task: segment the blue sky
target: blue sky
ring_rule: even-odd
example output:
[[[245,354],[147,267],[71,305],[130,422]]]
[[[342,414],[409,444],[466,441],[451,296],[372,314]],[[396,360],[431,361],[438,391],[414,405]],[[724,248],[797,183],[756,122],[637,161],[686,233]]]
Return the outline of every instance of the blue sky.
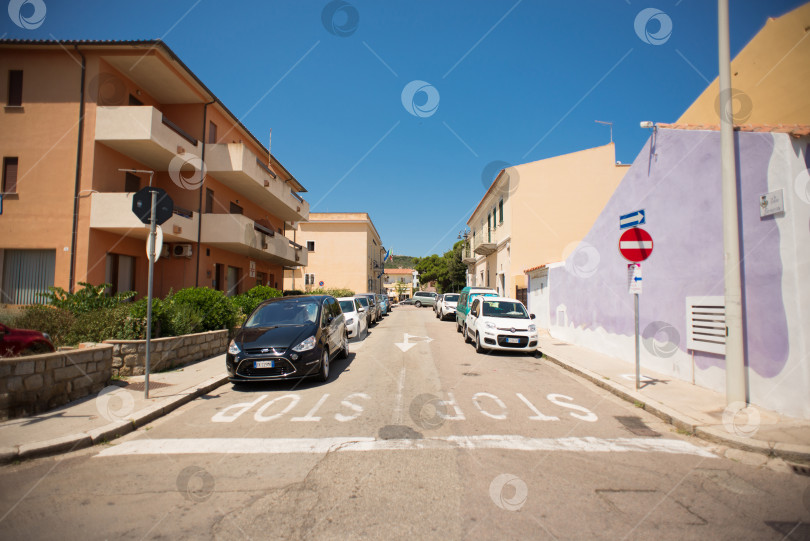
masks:
[[[716,2],[709,0],[594,0],[590,1],[492,0],[347,0],[337,5],[323,0],[218,2],[213,0],[145,0],[133,2],[43,0],[48,10],[41,27],[25,31],[3,16],[0,31],[7,38],[42,39],[162,39],[262,142],[273,129],[272,152],[305,185],[312,212],[362,211],[370,214],[386,246],[398,254],[421,256],[448,250],[494,176],[492,162],[525,163],[608,143],[609,129],[593,120],[612,121],[618,161],[631,163],[649,135],[638,121],[674,122],[717,74]],[[734,56],[772,16],[781,15],[804,3],[798,0],[731,0],[731,49]],[[403,105],[402,92],[411,81],[423,81],[433,87],[406,100],[414,114]],[[641,10],[654,7],[660,13],[637,34],[634,23]],[[668,36],[660,22],[672,24]]]

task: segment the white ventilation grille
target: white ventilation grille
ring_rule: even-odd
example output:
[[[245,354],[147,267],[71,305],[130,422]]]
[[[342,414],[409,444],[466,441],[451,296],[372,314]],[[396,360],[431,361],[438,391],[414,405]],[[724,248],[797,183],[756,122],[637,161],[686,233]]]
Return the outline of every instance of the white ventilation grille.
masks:
[[[725,355],[725,347],[727,331],[725,321],[725,300],[723,296],[712,296],[708,297],[686,297],[686,307],[687,349]]]

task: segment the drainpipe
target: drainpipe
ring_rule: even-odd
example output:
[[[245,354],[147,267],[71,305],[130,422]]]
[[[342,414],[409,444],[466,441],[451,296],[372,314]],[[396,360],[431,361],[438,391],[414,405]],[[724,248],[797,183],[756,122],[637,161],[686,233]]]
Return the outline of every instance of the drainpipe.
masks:
[[[74,294],[75,267],[76,265],[76,253],[78,230],[79,197],[81,177],[81,166],[83,150],[83,135],[85,108],[84,100],[85,94],[86,57],[79,50],[76,44],[74,48],[81,58],[80,98],[79,109],[78,136],[74,191],[73,220],[72,226],[69,283],[69,292]]]
[[[736,175],[736,153],[734,144],[733,113],[731,90],[728,0],[718,0],[718,36],[720,113],[721,133],[721,169],[724,264],[725,320],[727,328],[726,349],[726,396],[727,404],[738,402],[746,403],[745,361],[743,339],[741,268],[738,207],[738,193]]]
[[[205,175],[205,161],[206,139],[207,117],[207,107],[217,101],[215,100],[208,103],[204,104],[204,108],[202,138],[202,146],[201,159],[202,165],[200,173],[201,177],[198,210],[198,225],[196,249],[197,256],[196,258],[195,287],[199,287],[200,261],[201,239],[201,228],[202,216],[203,194]]]

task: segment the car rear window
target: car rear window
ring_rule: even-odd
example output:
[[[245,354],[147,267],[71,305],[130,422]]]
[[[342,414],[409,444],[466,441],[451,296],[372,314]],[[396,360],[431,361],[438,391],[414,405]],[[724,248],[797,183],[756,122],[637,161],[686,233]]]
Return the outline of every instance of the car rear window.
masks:
[[[458,302],[459,296],[458,294],[447,294],[444,296],[444,300],[450,302]]]

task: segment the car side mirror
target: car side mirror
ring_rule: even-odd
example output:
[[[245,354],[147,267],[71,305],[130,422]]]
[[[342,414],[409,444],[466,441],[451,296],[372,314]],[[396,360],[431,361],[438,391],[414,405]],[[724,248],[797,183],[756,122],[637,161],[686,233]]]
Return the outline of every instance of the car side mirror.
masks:
[[[358,310],[358,312],[363,313],[366,311],[364,307],[360,307]]]
[[[530,314],[530,319],[535,319],[536,317],[536,315],[534,314]]]

